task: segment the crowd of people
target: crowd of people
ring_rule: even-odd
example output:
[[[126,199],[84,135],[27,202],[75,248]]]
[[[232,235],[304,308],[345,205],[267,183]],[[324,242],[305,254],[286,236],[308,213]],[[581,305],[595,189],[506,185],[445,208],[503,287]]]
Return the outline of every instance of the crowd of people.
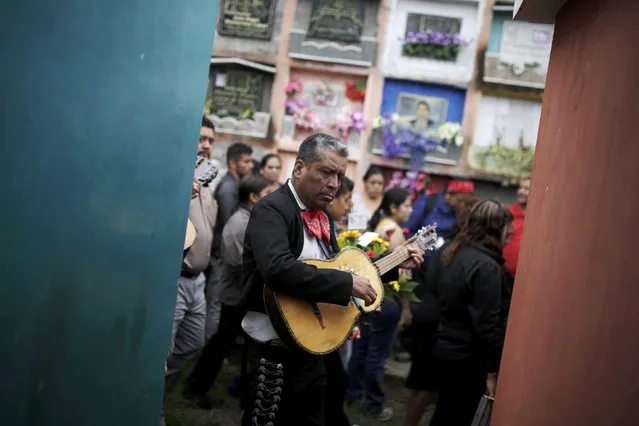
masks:
[[[251,146],[234,142],[226,151],[227,173],[214,185],[194,179],[185,249],[178,285],[171,347],[166,361],[167,383],[174,379],[188,362],[196,362],[184,384],[183,397],[204,410],[213,408],[208,393],[239,337],[243,335],[242,370],[232,386],[242,396],[243,426],[319,425],[352,426],[343,408],[347,404],[380,421],[389,420],[396,414],[387,403],[383,383],[386,363],[398,345],[412,364],[405,386],[412,392],[407,404],[404,425],[418,426],[429,405],[436,404],[431,426],[469,426],[483,394],[494,396],[518,256],[530,180],[521,180],[515,204],[507,208],[498,201],[479,199],[470,180],[449,180],[445,191],[412,200],[408,191],[400,188],[387,189],[384,171],[372,165],[362,178],[362,191],[355,191],[357,183],[345,176],[348,152],[346,146],[334,136],[319,134],[310,136],[301,143],[291,176],[281,181],[282,160],[274,153],[255,160]],[[346,305],[355,297],[370,305],[378,295],[368,279],[342,270],[320,269],[299,261],[303,259],[327,259],[338,253],[337,234],[346,229],[370,230],[387,239],[391,250],[405,245],[422,227],[437,224],[436,250],[424,253],[414,247],[399,268],[419,284],[414,291],[419,303],[402,297],[386,297],[378,311],[361,316],[351,335],[338,350],[326,355],[316,355],[286,347],[264,307],[263,288],[310,302]],[[213,123],[203,117],[198,148],[198,158],[211,159],[215,135]],[[381,277],[384,282],[398,278],[398,268]]]

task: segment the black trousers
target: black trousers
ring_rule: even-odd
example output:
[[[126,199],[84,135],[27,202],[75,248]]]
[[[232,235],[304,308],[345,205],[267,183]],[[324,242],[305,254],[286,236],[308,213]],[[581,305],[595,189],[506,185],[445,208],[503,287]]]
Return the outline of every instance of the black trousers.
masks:
[[[486,388],[486,375],[479,366],[464,361],[450,362],[438,361],[439,379],[439,394],[435,411],[430,426],[470,426],[482,396]]]
[[[352,426],[344,411],[344,404],[347,386],[348,386],[348,377],[344,369],[339,352],[336,351],[324,356],[327,379],[327,387],[325,399],[325,422],[326,426]]]
[[[247,367],[245,386],[244,412],[241,426],[324,426],[324,400],[326,388],[326,372],[323,357],[291,351],[280,345],[263,344],[248,338]]]
[[[220,319],[217,331],[211,338],[204,348],[195,367],[192,371],[187,380],[185,390],[185,394],[190,395],[205,395],[209,390],[213,384],[220,370],[224,360],[230,353],[234,347],[236,341],[241,332],[241,322],[245,314],[245,310],[237,308],[233,306],[222,304]]]

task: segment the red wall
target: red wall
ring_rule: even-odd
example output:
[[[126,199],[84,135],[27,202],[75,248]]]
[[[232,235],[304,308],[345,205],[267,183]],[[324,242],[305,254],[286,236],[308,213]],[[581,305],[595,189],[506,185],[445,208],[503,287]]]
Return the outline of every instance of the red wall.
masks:
[[[569,0],[557,17],[554,43],[544,100],[530,202],[503,361],[499,381],[492,426],[621,426],[639,425],[639,259],[639,0]]]

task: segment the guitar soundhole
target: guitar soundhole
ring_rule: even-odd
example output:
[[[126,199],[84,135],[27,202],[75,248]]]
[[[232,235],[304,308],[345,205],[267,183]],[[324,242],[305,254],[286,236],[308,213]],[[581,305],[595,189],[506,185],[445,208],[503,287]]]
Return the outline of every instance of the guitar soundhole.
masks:
[[[338,266],[338,270],[350,273],[354,275],[359,275],[357,271],[351,267],[343,265]]]

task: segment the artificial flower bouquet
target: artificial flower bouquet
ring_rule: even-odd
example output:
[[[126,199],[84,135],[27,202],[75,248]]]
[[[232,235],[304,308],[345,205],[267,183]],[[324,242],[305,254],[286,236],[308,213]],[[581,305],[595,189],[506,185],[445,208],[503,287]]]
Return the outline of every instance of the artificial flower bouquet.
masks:
[[[405,56],[427,58],[452,61],[456,59],[461,49],[469,44],[469,41],[458,33],[449,33],[430,30],[415,32],[409,32],[406,37],[402,39],[402,51]]]
[[[401,118],[398,113],[388,115],[377,117],[372,122],[373,129],[380,132],[384,157],[393,158],[405,155],[410,156],[415,170],[420,167],[426,155],[435,151],[448,152],[448,147],[463,145],[462,127],[460,123],[447,122],[437,127],[433,127],[423,131],[414,130],[408,122]]]
[[[376,260],[389,251],[389,244],[387,240],[383,239],[376,234],[369,239],[371,233],[366,233],[368,238],[361,238],[364,234],[357,230],[347,230],[339,234],[337,240],[340,250],[349,247],[355,247],[364,251],[371,260]]]
[[[355,247],[363,250],[372,261],[374,261],[389,253],[390,249],[390,245],[387,239],[381,237],[377,234],[369,232],[363,233],[357,230],[348,230],[338,234],[337,240],[340,250],[350,247]],[[417,285],[417,282],[411,280],[410,276],[405,273],[400,273],[398,280],[392,281],[388,283],[384,283],[385,297],[390,298],[393,296],[408,297],[411,302],[417,302],[420,300],[414,295],[413,291]]]

